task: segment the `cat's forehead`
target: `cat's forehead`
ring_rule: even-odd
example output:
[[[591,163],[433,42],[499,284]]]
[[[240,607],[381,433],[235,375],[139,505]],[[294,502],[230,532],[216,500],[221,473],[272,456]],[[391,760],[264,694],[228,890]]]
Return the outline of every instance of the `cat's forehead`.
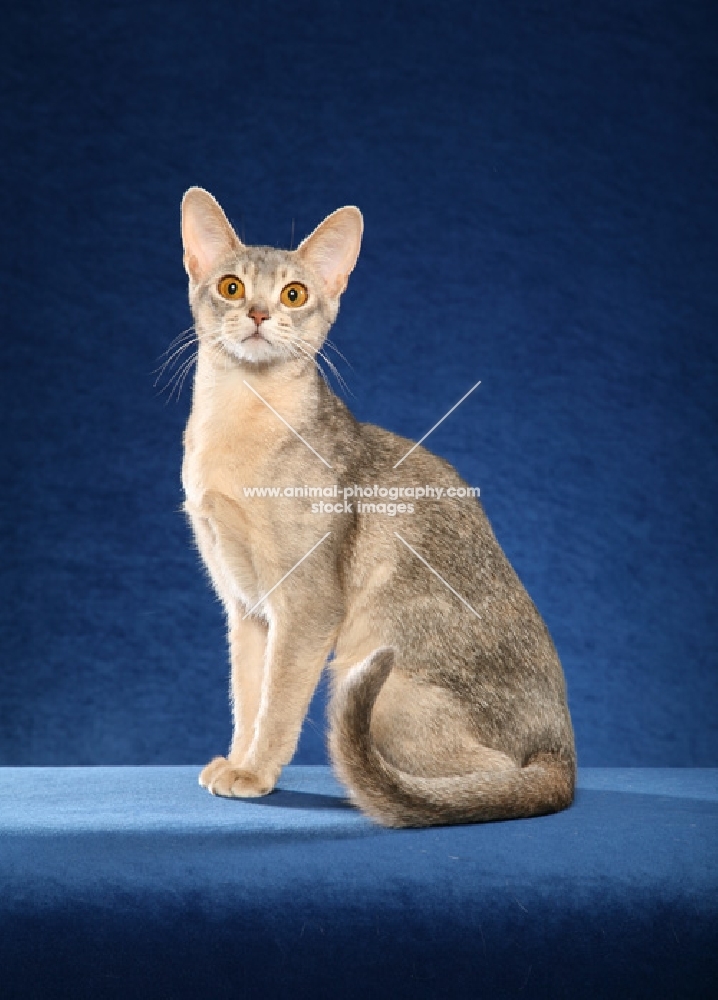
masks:
[[[293,252],[266,246],[243,246],[236,253],[235,258],[236,264],[243,270],[244,274],[250,276],[259,281],[272,281],[283,280],[289,277],[304,276],[306,271],[301,262]]]

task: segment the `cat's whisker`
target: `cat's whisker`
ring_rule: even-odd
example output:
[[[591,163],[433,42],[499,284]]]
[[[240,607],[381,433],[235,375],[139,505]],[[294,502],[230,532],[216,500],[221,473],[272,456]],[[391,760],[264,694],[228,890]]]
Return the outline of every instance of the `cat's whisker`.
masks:
[[[333,349],[338,355],[348,366],[354,372],[354,368],[345,356],[336,346],[329,337],[325,338],[324,345]]]
[[[179,402],[184,384],[184,382],[192,366],[191,365],[186,368],[181,377],[177,385],[176,394],[176,401]]]
[[[290,343],[288,340],[284,345],[292,357],[297,360],[304,359],[314,364],[317,369],[324,379],[325,383],[329,387],[325,374],[321,368],[317,363],[315,357],[299,343]]]
[[[179,385],[177,393],[177,401],[180,398],[183,387],[188,375],[196,361],[198,355],[194,355],[185,365],[184,370]]]
[[[316,356],[299,337],[295,335],[291,335],[291,342],[295,348],[299,349],[304,356],[314,364],[325,383],[326,387],[331,389],[329,381],[325,372],[317,360]],[[286,344],[290,344],[290,339],[288,339]]]
[[[227,371],[233,366],[234,362],[232,357],[222,343],[222,335],[220,335],[207,342],[213,356],[213,364],[211,367],[213,385],[216,385],[218,370]]]
[[[291,332],[283,331],[282,344],[291,350],[292,347],[299,350],[304,355],[308,358],[313,357],[299,336]],[[299,355],[293,354],[296,358]]]
[[[346,384],[330,361],[326,357],[322,352],[317,352],[318,357],[326,364],[329,370],[336,379],[339,386],[342,390],[346,391]]]
[[[331,384],[328,376],[319,362],[315,355],[313,358],[314,363],[324,382],[327,387],[331,392]]]
[[[196,328],[194,323],[187,328],[179,333],[170,344],[162,356],[168,352],[185,337],[192,337],[196,336]]]
[[[304,341],[303,341],[295,334],[290,334],[291,340],[313,360],[317,369],[322,376],[328,388],[331,388],[330,381],[316,357],[321,358],[328,367],[334,376],[342,390],[350,395],[354,395],[348,384],[329,357],[325,354],[321,348],[317,349],[316,352],[311,352]],[[339,350],[332,343],[329,345],[346,361],[346,360]],[[328,343],[327,339],[324,344]]]
[[[176,348],[174,352],[169,356],[159,368],[154,370],[152,374],[158,374],[154,384],[157,385],[168,366],[170,366],[180,357],[182,353],[195,344],[197,338],[193,338]]]
[[[177,400],[179,400],[184,382],[189,372],[196,361],[198,356],[198,349],[188,358],[184,359],[182,363],[172,375],[170,379],[160,392],[163,392],[169,389],[169,394],[167,400],[168,404],[177,389]]]
[[[152,372],[156,375],[154,386],[158,385],[167,369],[178,363],[178,360],[185,351],[198,343],[195,326],[193,325],[176,336],[160,358],[165,358],[164,362]],[[160,391],[161,393],[171,386],[170,394],[167,401],[171,398],[179,371],[184,367],[184,360],[178,366],[178,371],[172,374],[167,383]]]
[[[174,387],[179,379],[184,369],[185,363],[194,360],[191,356],[190,358],[184,360],[181,365],[176,368],[170,375],[166,382],[159,390],[159,395],[169,389],[170,391],[169,396],[171,397]],[[157,386],[159,379],[155,383]]]
[[[321,349],[317,352],[322,359],[329,367],[337,381],[344,391],[353,396],[354,395],[343,377],[334,364]]]
[[[166,401],[166,404],[172,400],[176,386],[179,380],[180,374],[179,370],[173,374],[171,380],[163,387],[162,392],[169,390]]]
[[[290,342],[302,352],[309,359],[315,360],[316,355],[299,335],[293,332],[286,333],[286,343]]]

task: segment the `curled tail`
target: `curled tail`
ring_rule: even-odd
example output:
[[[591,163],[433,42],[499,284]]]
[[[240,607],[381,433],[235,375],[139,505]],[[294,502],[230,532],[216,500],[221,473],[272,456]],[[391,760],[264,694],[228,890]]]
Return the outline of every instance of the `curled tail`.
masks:
[[[550,752],[537,754],[524,766],[480,770],[466,775],[439,778],[408,774],[385,760],[374,744],[370,730],[373,706],[394,662],[394,651],[389,648],[380,648],[352,670],[334,695],[331,706],[330,753],[339,778],[350,789],[354,802],[379,824],[394,827],[414,827],[498,820],[532,816],[559,811],[572,803],[574,788],[574,763]]]

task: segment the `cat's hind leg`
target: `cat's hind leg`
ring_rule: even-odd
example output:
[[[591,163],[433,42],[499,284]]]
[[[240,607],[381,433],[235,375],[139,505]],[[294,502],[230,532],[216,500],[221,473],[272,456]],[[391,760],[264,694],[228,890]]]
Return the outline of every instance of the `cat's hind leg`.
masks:
[[[431,759],[432,732],[410,707],[417,723],[411,723],[405,714],[396,711],[397,703],[374,723],[373,714],[394,666],[395,650],[382,646],[346,673],[334,690],[331,704],[330,754],[339,778],[350,791],[354,803],[378,822],[387,826],[423,826],[517,818],[544,814],[566,808],[573,799],[575,764],[571,748],[552,747],[535,753],[522,765],[498,750],[471,740],[453,746],[448,758],[440,740],[435,746],[436,764]],[[447,736],[442,721],[436,734],[442,737]],[[392,733],[392,724],[400,733]]]

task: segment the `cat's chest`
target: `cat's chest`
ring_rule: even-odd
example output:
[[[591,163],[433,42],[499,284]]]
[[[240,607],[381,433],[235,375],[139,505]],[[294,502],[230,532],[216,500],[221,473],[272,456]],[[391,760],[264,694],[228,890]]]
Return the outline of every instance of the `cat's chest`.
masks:
[[[215,444],[198,445],[185,449],[182,470],[182,483],[187,504],[195,509],[198,514],[208,513],[207,498],[212,495],[221,494],[241,503],[245,488],[255,481],[260,474],[260,463],[253,461],[251,449],[243,451],[239,442],[232,449]]]
[[[248,608],[253,606],[270,585],[285,573],[286,542],[282,533],[301,507],[274,494],[257,493],[267,489],[280,490],[283,484],[281,465],[276,462],[276,454],[282,443],[279,439],[281,428],[263,426],[258,420],[250,431],[220,423],[213,426],[190,420],[186,431],[182,478],[185,495],[184,508],[190,518],[197,543],[220,597],[226,602],[238,601]],[[292,556],[290,564],[302,556]]]
[[[221,494],[243,506],[246,490],[256,486],[265,485],[264,480],[271,476],[271,463],[268,459],[281,443],[284,429],[267,420],[263,413],[248,414],[229,411],[200,417],[194,414],[190,417],[184,436],[184,454],[182,468],[182,483],[187,503],[199,513],[206,513],[207,496]]]

